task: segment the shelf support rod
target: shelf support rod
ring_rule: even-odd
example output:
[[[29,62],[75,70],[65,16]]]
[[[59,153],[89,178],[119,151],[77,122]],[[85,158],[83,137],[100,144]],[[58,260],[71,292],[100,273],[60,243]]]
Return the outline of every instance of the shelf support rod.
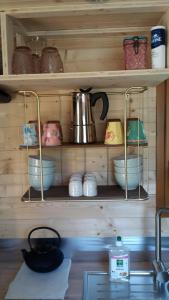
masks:
[[[37,109],[38,125],[38,132],[39,148],[40,165],[40,177],[41,193],[41,201],[45,201],[44,197],[43,180],[43,173],[42,156],[42,152],[41,135],[41,127],[40,110],[40,102],[39,95],[34,91],[29,91],[21,90],[17,92],[25,96],[29,96],[33,95],[35,97],[37,105]]]
[[[142,93],[147,90],[147,87],[143,87],[145,86],[141,87],[131,87],[126,89],[124,95],[124,102],[125,100],[124,107],[124,136],[125,154],[125,200],[128,200],[128,183],[127,176],[128,178],[127,169],[127,106],[129,99],[130,95],[133,94],[137,94]],[[140,192],[140,179],[139,182],[139,198],[141,201]],[[139,154],[139,141],[138,143],[138,156]]]

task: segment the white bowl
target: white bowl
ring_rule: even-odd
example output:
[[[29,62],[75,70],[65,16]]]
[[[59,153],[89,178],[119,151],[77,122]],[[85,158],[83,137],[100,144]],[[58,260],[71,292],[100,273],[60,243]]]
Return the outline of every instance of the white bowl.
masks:
[[[143,165],[138,165],[140,166],[132,167],[128,167],[127,165],[126,171],[127,169],[127,174],[134,174],[141,173],[143,170]],[[125,167],[122,167],[114,166],[114,171],[117,173],[125,174]]]
[[[37,175],[28,174],[29,178],[29,182],[30,186],[31,186],[36,190],[41,190],[41,176]],[[48,190],[53,183],[54,182],[55,174],[54,172],[53,174],[45,175],[43,177],[43,188],[44,190]]]
[[[143,159],[142,155],[127,155],[127,167],[136,167],[142,164],[143,164]],[[122,155],[120,156],[119,156],[115,158],[114,159],[114,165],[118,167],[123,167],[124,169],[125,165],[125,157],[126,156]]]
[[[129,190],[133,190],[137,188],[142,178],[142,174],[136,173],[138,174],[128,174],[127,177],[127,188]],[[114,172],[115,178],[115,179],[118,185],[120,185],[123,190],[125,190],[126,188],[126,179],[125,174],[115,173]]]
[[[28,169],[28,173],[34,175],[41,175],[41,168],[39,167],[33,166],[29,166]],[[54,167],[48,167],[44,168],[44,167],[42,168],[43,174],[43,175],[47,175],[52,174],[56,172],[56,168]]]
[[[42,159],[42,164],[43,168],[50,167],[54,167],[55,165],[55,160],[52,158],[48,156],[43,156]],[[29,166],[33,166],[40,167],[40,157],[36,155],[32,155],[34,156],[29,156]]]

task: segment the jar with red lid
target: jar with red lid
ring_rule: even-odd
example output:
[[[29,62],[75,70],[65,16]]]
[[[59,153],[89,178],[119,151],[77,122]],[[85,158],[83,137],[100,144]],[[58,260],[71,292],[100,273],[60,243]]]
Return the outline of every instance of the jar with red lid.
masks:
[[[125,69],[128,70],[143,69],[147,68],[147,37],[141,36],[135,36],[133,37],[129,37],[125,39],[124,39],[123,43],[124,53]]]

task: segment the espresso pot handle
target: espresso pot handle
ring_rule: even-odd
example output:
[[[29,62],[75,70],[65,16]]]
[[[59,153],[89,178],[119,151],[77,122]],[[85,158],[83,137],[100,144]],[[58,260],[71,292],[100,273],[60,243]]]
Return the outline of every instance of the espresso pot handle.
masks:
[[[98,93],[91,94],[91,105],[94,106],[95,106],[97,100],[101,98],[103,103],[103,108],[100,118],[100,120],[104,120],[108,112],[109,106],[109,101],[106,93],[104,92],[96,92]]]

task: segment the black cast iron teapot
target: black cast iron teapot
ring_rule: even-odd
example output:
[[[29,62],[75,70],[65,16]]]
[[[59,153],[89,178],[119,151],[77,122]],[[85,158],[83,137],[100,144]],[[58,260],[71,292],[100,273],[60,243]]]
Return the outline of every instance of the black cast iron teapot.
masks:
[[[48,227],[37,227],[33,229],[29,232],[28,238],[28,242],[30,249],[29,253],[27,250],[23,249],[21,250],[26,264],[30,269],[36,272],[43,273],[49,272],[52,271],[60,266],[63,261],[64,257],[63,253],[62,252],[59,248],[59,247],[61,243],[61,239],[60,235],[55,229]],[[36,239],[39,241],[36,246],[37,247],[33,247],[31,241],[31,234],[35,231],[40,230],[42,229],[46,229],[52,231],[56,234],[57,238],[55,239]]]

